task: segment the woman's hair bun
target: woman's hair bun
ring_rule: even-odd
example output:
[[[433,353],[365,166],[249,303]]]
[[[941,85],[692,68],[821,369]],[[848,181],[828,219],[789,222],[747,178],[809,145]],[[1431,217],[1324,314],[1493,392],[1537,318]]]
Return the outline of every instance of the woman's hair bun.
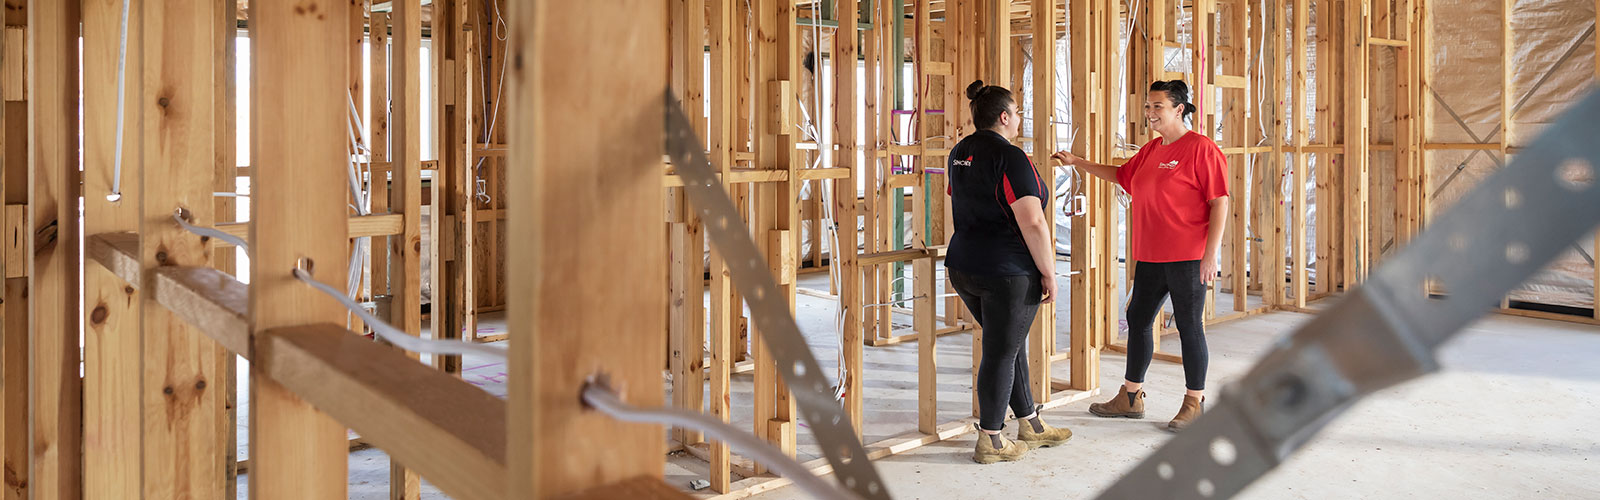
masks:
[[[969,100],[975,100],[983,94],[983,90],[986,88],[984,83],[981,79],[973,81],[966,89],[965,93]]]

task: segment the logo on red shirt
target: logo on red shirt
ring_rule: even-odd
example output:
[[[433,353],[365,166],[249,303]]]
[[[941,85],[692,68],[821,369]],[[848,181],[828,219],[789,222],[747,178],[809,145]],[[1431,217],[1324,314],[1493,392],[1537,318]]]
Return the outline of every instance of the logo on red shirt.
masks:
[[[1171,160],[1173,161],[1158,164],[1159,168],[1172,170],[1178,168],[1179,160]]]

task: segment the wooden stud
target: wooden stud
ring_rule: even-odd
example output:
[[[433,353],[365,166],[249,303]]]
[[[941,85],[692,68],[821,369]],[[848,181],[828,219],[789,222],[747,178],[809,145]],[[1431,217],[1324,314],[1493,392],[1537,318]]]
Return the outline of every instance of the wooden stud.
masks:
[[[402,216],[402,227],[398,234],[387,238],[387,292],[389,296],[389,323],[410,335],[421,336],[421,183],[419,163],[421,159],[421,93],[419,60],[422,12],[419,0],[400,0],[393,3],[393,46],[389,64],[394,76],[389,82],[391,120],[387,122],[390,128],[385,135],[393,139],[386,158],[398,167],[392,171],[386,204],[390,212]],[[390,497],[395,500],[419,498],[421,478],[402,464],[391,463]],[[434,317],[435,335],[440,336],[439,324],[450,324],[437,313]],[[433,214],[441,214],[439,198],[435,198]],[[434,289],[434,304],[439,304],[440,289]],[[434,261],[433,273],[440,273],[441,262]],[[414,360],[418,354],[409,353]],[[374,245],[374,254],[380,246]]]
[[[433,181],[441,195],[434,198],[433,211],[441,238],[433,240],[441,253],[431,261],[437,287],[431,290],[432,331],[437,339],[457,339],[465,332],[476,332],[475,297],[476,290],[474,229],[477,211],[473,210],[474,170],[468,163],[471,125],[468,93],[472,64],[467,55],[467,41],[464,36],[467,13],[464,0],[442,0],[432,4],[432,53],[435,59],[436,112],[433,116],[437,125],[440,171]],[[448,372],[460,373],[462,357],[454,355],[434,355],[434,365]]]
[[[1070,351],[1072,358],[1069,381],[1073,390],[1088,391],[1100,386],[1096,332],[1090,331],[1089,286],[1088,274],[1090,259],[1088,217],[1081,217],[1071,225],[1071,246],[1070,311]],[[1089,60],[1093,52],[1089,44],[1090,2],[1068,2],[1071,68],[1084,68],[1078,71],[1081,76],[1087,74]],[[1073,78],[1071,83],[1073,100],[1072,123],[1088,124],[1091,85],[1087,78]],[[1089,145],[1091,132],[1086,125],[1076,132],[1069,147],[1074,154],[1088,159],[1091,155]],[[1093,186],[1092,181],[1084,186]]]
[[[1305,307],[1308,293],[1307,258],[1307,225],[1306,218],[1309,214],[1305,185],[1308,176],[1309,160],[1307,153],[1295,152],[1291,188],[1291,221],[1292,227],[1290,238],[1293,254],[1291,258],[1291,276],[1293,304],[1298,307]],[[1293,128],[1294,146],[1298,148],[1308,146],[1310,131],[1308,127],[1306,108],[1308,100],[1307,95],[1308,66],[1307,35],[1310,24],[1310,0],[1293,0],[1292,49],[1293,80],[1292,87],[1293,103],[1291,107]]]
[[[660,141],[621,139],[662,137],[663,91],[667,86],[666,51],[652,50],[666,44],[665,2],[641,0],[603,4],[511,4],[510,11],[511,62],[508,109],[526,110],[509,116],[509,190],[525,195],[508,198],[508,253],[521,257],[510,261],[511,282],[509,316],[512,331],[577,333],[572,335],[530,337],[530,342],[512,342],[510,400],[510,498],[547,497],[642,475],[661,477],[665,453],[660,426],[624,423],[584,407],[576,396],[587,378],[604,373],[628,403],[648,408],[661,405],[660,370],[665,361],[665,338],[657,333],[666,318],[658,303],[665,284],[662,191],[657,180],[663,149]],[[621,290],[607,284],[625,281],[641,285]],[[574,208],[590,215],[581,219],[567,216]],[[574,445],[596,453],[572,455]],[[618,61],[616,65],[594,65],[595,60]],[[572,437],[564,440],[547,439],[552,433]],[[542,127],[558,121],[574,126]],[[591,290],[572,294],[574,285]],[[630,314],[610,314],[621,307]]]
[[[390,83],[391,58],[390,35],[390,12],[372,12],[370,21],[369,96],[369,145],[372,163],[393,162],[390,153],[391,94]],[[388,295],[390,278],[388,257],[390,238],[386,236],[371,237],[369,272],[371,277],[369,291],[373,298]],[[373,168],[370,184],[371,213],[377,214],[389,212],[390,183],[390,172]]]
[[[1414,129],[1413,110],[1416,106],[1415,95],[1412,91],[1415,76],[1413,52],[1409,46],[1395,47],[1394,139],[1395,189],[1395,208],[1393,241],[1396,249],[1410,240],[1418,229],[1417,202],[1419,197],[1425,196],[1425,188],[1417,184],[1417,162],[1414,156],[1418,147]],[[1411,22],[1410,0],[1394,0],[1396,30],[1393,36],[1410,41]]]
[[[1350,0],[1346,3],[1345,56],[1345,126],[1344,187],[1346,207],[1345,218],[1346,231],[1345,235],[1344,280],[1347,286],[1360,282],[1369,270],[1367,254],[1371,243],[1368,238],[1369,202],[1369,143],[1370,139],[1368,95],[1368,77],[1369,51],[1367,42],[1371,32],[1370,6],[1367,2]]]
[[[855,179],[860,169],[857,163],[856,123],[857,81],[854,68],[857,57],[857,29],[859,17],[858,0],[835,0],[834,18],[841,26],[835,30],[833,41],[834,110],[833,137],[837,144],[834,166],[850,169],[851,177],[836,180],[833,187],[836,223],[840,225],[839,242],[833,264],[840,266],[840,274],[845,280],[840,286],[840,303],[845,304],[843,342],[844,362],[851,370],[846,383],[844,406],[858,435],[862,432],[864,406],[862,369],[863,343],[860,315],[865,308],[858,309],[862,295],[856,256],[857,238],[854,228],[858,217],[855,205],[857,184]],[[891,317],[885,312],[881,318],[886,324]]]
[[[27,97],[26,64],[27,66],[26,31],[22,26],[7,26],[4,30],[4,56],[3,67],[0,71],[0,95],[6,101],[26,101]]]
[[[669,361],[672,365],[674,406],[695,411],[702,411],[703,404],[704,350],[704,238],[700,232],[699,216],[690,209],[685,199],[677,202],[683,205],[683,222],[672,224],[669,237],[674,266],[669,273],[673,292],[672,319],[669,329],[671,340]],[[706,137],[705,119],[698,110],[704,109],[703,78],[705,50],[705,0],[680,0],[669,4],[674,22],[670,24],[674,43],[673,62],[673,86],[687,110],[697,110],[689,113],[697,137]],[[673,435],[681,444],[692,445],[704,441],[699,431],[676,427]]]
[[[213,25],[217,32],[214,42],[216,60],[213,65],[220,105],[215,107],[216,115],[214,146],[216,159],[213,176],[214,188],[217,192],[233,192],[238,190],[237,78],[238,0],[224,0],[213,11],[217,18]],[[237,497],[238,453],[238,400],[237,353],[225,348],[216,351],[222,387],[225,424],[218,429],[218,441],[223,444],[215,449],[222,455],[224,482],[222,495]],[[237,220],[237,202],[235,197],[219,196],[213,200],[213,219],[218,222]],[[230,275],[237,273],[238,249],[223,251],[212,251],[212,261],[215,268]]]
[[[79,158],[77,93],[79,84],[78,57],[80,12],[78,2],[38,2],[28,6],[30,41],[29,48],[28,155],[28,185],[33,190],[28,209],[33,221],[30,247],[34,249],[27,288],[33,313],[29,314],[31,387],[31,448],[33,467],[28,480],[32,495],[38,498],[73,499],[81,497],[81,389],[79,373],[79,274],[78,235]]]
[[[183,8],[157,2],[142,5],[140,16],[144,38],[142,53],[129,68],[143,68],[142,72],[129,71],[143,82],[128,102],[128,111],[140,139],[143,165],[123,173],[126,187],[142,176],[138,196],[121,210],[139,209],[140,261],[145,269],[168,266],[208,267],[211,259],[207,238],[190,233],[173,222],[173,214],[181,208],[193,224],[205,226],[213,224],[213,185],[216,114],[202,111],[217,101],[213,50],[216,35],[207,23],[215,19],[213,2]],[[224,354],[221,347],[146,294],[143,299],[141,332],[143,380],[138,392],[142,409],[142,448],[143,494],[145,498],[212,497],[223,494],[221,444],[213,439],[221,427],[229,426],[217,380],[222,374],[217,362]]]
[[[723,180],[730,177],[733,160],[735,104],[735,52],[739,43],[734,30],[736,3],[732,0],[707,0],[711,13],[708,18],[710,43],[709,95],[710,103],[710,157],[713,167],[720,170]],[[709,412],[727,423],[731,417],[730,374],[732,359],[732,324],[730,313],[733,292],[728,269],[719,252],[712,248],[710,253],[709,364],[707,374],[710,383],[707,401]],[[712,490],[722,494],[730,490],[730,452],[726,442],[712,441],[709,478]]]
[[[0,386],[0,447],[6,469],[19,479],[31,477],[32,463],[29,455],[30,377],[29,355],[30,351],[28,281],[29,263],[32,254],[31,219],[26,213],[31,192],[29,181],[29,106],[27,102],[6,98],[0,116],[0,130],[4,133],[0,148],[4,161],[0,166],[0,179],[8,220],[6,229],[7,247],[24,250],[8,252],[4,266],[3,335],[0,335],[0,378],[7,382]],[[28,480],[7,482],[0,494],[6,500],[31,499]],[[26,4],[18,11],[0,11],[7,29],[24,30],[28,23]],[[15,58],[16,51],[27,55],[26,47],[19,44],[17,37],[0,38],[1,50],[8,51],[7,61],[25,62],[26,58]],[[21,67],[24,82],[31,80],[32,65],[23,63]],[[18,221],[14,216],[25,216]]]
[[[1055,173],[1054,162],[1050,157],[1057,149],[1054,117],[1056,88],[1055,84],[1056,0],[1034,0],[1031,10],[1033,29],[1033,99],[1031,104],[1033,111],[1033,161],[1046,186],[1055,186]],[[1052,393],[1050,357],[1055,354],[1056,319],[1054,303],[1040,308],[1029,334],[1029,362],[1030,389],[1038,400],[1047,401]],[[1051,244],[1055,242],[1055,217],[1058,212],[1055,208],[1054,195],[1044,199]],[[1043,270],[1055,280],[1055,269]]]
[[[935,306],[938,301],[935,283],[935,260],[931,257],[917,259],[913,262],[915,291],[913,295],[924,298],[917,300],[914,317],[914,328],[918,336],[918,361],[917,365],[918,381],[918,430],[925,433],[932,434],[936,432],[938,424],[938,398],[937,363],[936,359],[937,341],[935,318]]]
[[[143,453],[141,366],[140,308],[138,238],[131,238],[133,257],[126,262],[134,270],[132,283],[103,266],[86,265],[83,272],[86,315],[84,327],[84,492],[88,498],[110,498],[125,495],[143,495],[142,457]],[[115,149],[116,86],[92,85],[83,89],[84,125],[84,230],[87,235],[138,229],[141,190],[136,188],[141,175],[139,152],[139,106],[128,106],[132,133],[123,145],[124,178],[128,187],[119,201],[111,202],[104,194],[112,192]],[[84,78],[88,81],[116,81],[120,2],[86,2],[84,6]],[[130,22],[128,37],[132,48],[140,47],[144,23]],[[140,85],[128,85],[125,98],[130,103],[144,103]],[[129,68],[142,68],[136,51]],[[27,260],[7,261],[8,266],[24,267]],[[130,81],[141,82],[139,71],[131,71]]]
[[[1263,61],[1266,81],[1262,113],[1268,117],[1266,135],[1272,149],[1269,157],[1260,160],[1263,175],[1258,182],[1265,189],[1261,198],[1264,202],[1263,225],[1260,229],[1265,248],[1264,259],[1255,269],[1261,274],[1263,297],[1266,304],[1275,306],[1284,303],[1284,275],[1286,235],[1284,229],[1284,209],[1282,188],[1284,168],[1284,157],[1282,133],[1285,123],[1281,81],[1283,62],[1286,58],[1283,36],[1286,0],[1264,0],[1264,6],[1268,8],[1265,33],[1268,55]]]
[[[326,48],[341,44],[348,9],[332,8],[332,2],[304,4],[278,0],[251,4],[251,160],[259,169],[252,169],[251,266],[251,316],[253,332],[317,322],[340,322],[347,316],[342,307],[289,275],[295,266],[310,267],[321,282],[343,287],[343,264],[347,258],[344,219],[334,215],[347,213],[345,171],[321,167],[347,161],[345,113],[329,111],[347,109],[345,90],[348,59]],[[272,361],[259,356],[251,366],[250,429],[250,497],[256,499],[344,498],[347,486],[347,448],[345,427],[302,400],[263,369]],[[314,218],[328,219],[319,225],[303,225],[299,222]],[[303,15],[314,6],[322,13],[316,16]],[[258,336],[256,350],[263,347]]]
[[[1251,156],[1239,154],[1231,160],[1232,178],[1231,185],[1237,200],[1231,202],[1233,206],[1232,227],[1228,230],[1232,243],[1233,276],[1232,291],[1235,312],[1247,310],[1249,276],[1248,271],[1249,256],[1256,245],[1249,244],[1248,215],[1256,211],[1254,187],[1247,182]],[[1245,0],[1237,0],[1234,9],[1233,36],[1238,42],[1236,46],[1233,71],[1253,73],[1257,70],[1247,63],[1250,54],[1254,53],[1252,46],[1253,34],[1260,30],[1250,29],[1249,13],[1250,3]],[[1236,137],[1233,142],[1239,146],[1252,145],[1257,137],[1256,127],[1251,126],[1245,110],[1239,109],[1233,115],[1231,129],[1241,131],[1230,134]],[[1255,88],[1237,92],[1240,105],[1245,106],[1254,101]]]

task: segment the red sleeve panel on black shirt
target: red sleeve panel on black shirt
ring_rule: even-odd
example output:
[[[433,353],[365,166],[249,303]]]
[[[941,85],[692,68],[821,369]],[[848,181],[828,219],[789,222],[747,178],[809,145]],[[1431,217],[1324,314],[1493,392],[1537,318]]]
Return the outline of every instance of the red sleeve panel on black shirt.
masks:
[[[1029,158],[1019,149],[1013,149],[1006,154],[1002,172],[1002,184],[1008,206],[1021,198],[1028,196],[1038,197],[1043,203],[1047,192],[1041,177]]]

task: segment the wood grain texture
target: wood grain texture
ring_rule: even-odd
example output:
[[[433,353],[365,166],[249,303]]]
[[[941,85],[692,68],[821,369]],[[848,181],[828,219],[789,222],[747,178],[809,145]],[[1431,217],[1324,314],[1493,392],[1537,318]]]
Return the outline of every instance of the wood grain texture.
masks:
[[[506,499],[506,402],[458,378],[422,364],[401,351],[373,342],[338,325],[319,324],[268,330],[259,341],[261,370],[316,408],[349,424],[363,439],[427,477],[447,495],[465,499]]]
[[[28,186],[33,196],[28,200],[32,231],[30,246],[33,250],[27,292],[33,313],[29,315],[31,387],[31,456],[33,463],[28,486],[33,497],[69,500],[81,497],[81,383],[78,375],[81,359],[77,332],[79,324],[79,216],[76,200],[80,190],[78,116],[80,5],[76,2],[40,2],[29,5],[27,14],[31,38],[28,57],[29,100],[28,105]]]
[[[510,281],[509,324],[511,331],[530,333],[511,342],[508,433],[510,498],[543,498],[644,475],[659,478],[664,466],[663,430],[657,425],[625,424],[583,407],[577,396],[587,378],[605,373],[627,403],[650,408],[662,404],[661,370],[665,363],[664,308],[660,307],[665,281],[664,210],[659,175],[663,150],[663,103],[667,84],[665,2],[633,0],[597,3],[516,2],[507,16],[511,38],[508,107],[520,111],[509,118],[509,190],[522,194],[508,199],[508,245]]]
[[[342,322],[347,314],[338,304],[291,276],[296,264],[309,267],[319,280],[341,288],[348,244],[346,222],[348,192],[344,169],[324,167],[347,162],[346,116],[329,110],[347,109],[348,60],[343,52],[328,49],[343,45],[349,12],[342,0],[262,0],[251,3],[251,160],[252,194],[250,315],[254,332],[318,322]],[[259,356],[251,366],[250,425],[251,499],[343,499],[346,495],[347,446],[344,426],[310,406],[262,369],[273,361]],[[305,225],[311,219],[326,220],[322,224]],[[262,350],[261,337],[253,349]]]

